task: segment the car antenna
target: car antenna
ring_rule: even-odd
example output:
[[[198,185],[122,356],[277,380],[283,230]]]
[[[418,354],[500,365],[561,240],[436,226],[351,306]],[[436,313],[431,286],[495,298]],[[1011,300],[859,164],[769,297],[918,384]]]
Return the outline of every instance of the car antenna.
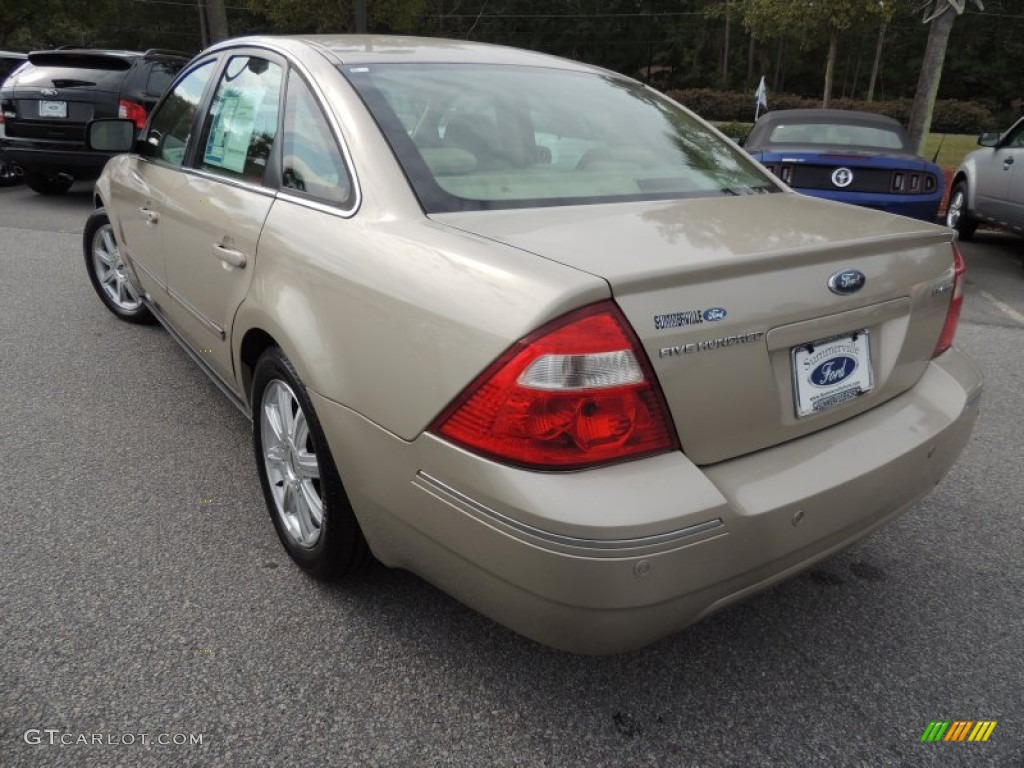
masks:
[[[947,134],[944,133],[940,139],[940,141],[932,160],[932,163],[935,164],[938,156]]]

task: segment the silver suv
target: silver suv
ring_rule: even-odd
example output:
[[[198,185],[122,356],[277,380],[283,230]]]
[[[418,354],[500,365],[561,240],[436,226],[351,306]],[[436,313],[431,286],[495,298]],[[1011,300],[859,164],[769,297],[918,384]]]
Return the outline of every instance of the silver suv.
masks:
[[[962,239],[969,241],[980,223],[986,223],[1024,234],[1024,118],[1020,118],[1006,133],[986,132],[979,136],[978,143],[982,148],[967,155],[955,174],[946,219],[947,225],[957,231]]]

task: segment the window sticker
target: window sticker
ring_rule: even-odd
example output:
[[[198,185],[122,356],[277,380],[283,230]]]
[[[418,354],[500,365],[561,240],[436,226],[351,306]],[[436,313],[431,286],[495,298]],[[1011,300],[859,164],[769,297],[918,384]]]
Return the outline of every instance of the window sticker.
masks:
[[[229,88],[219,100],[217,112],[210,133],[204,157],[204,164],[223,168],[240,174],[244,172],[247,155],[255,132],[257,115],[266,93],[266,88],[241,89]]]

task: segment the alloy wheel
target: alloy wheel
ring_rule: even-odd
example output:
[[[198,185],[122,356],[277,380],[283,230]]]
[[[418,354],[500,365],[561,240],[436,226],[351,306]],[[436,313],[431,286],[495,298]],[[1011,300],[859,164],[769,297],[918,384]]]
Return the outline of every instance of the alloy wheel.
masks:
[[[96,276],[102,289],[110,301],[123,312],[135,312],[142,304],[128,277],[110,224],[105,224],[97,229],[93,237],[92,248],[93,264]]]
[[[297,545],[307,549],[315,546],[321,537],[324,515],[324,505],[321,493],[320,469],[306,416],[290,386],[280,379],[273,379],[264,390],[260,411],[260,424],[263,459],[276,512],[289,538]]]
[[[954,192],[949,202],[947,211],[946,224],[951,228],[956,228],[959,222],[963,212],[964,196],[962,189],[957,188]]]

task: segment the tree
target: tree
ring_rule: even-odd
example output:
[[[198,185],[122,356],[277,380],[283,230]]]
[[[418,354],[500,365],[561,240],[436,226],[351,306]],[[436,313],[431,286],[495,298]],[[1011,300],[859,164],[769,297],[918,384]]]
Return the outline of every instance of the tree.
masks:
[[[409,31],[413,30],[428,0],[247,0],[249,7],[267,17],[282,32],[355,32],[364,22],[370,30],[384,28],[390,31]]]
[[[213,44],[230,36],[224,0],[198,0],[200,9],[202,29],[204,34],[203,45]]]
[[[747,29],[759,38],[795,37],[801,41],[801,47],[806,49],[819,40],[827,39],[829,44],[824,77],[823,107],[827,108],[830,104],[840,34],[854,25],[882,14],[888,4],[879,0],[735,0]]]
[[[912,145],[917,153],[921,153],[931,125],[934,106],[937,96],[949,38],[955,19],[964,12],[967,0],[928,0],[923,23],[930,23],[928,40],[909,121],[908,131]],[[984,10],[983,0],[971,0],[980,10]]]

